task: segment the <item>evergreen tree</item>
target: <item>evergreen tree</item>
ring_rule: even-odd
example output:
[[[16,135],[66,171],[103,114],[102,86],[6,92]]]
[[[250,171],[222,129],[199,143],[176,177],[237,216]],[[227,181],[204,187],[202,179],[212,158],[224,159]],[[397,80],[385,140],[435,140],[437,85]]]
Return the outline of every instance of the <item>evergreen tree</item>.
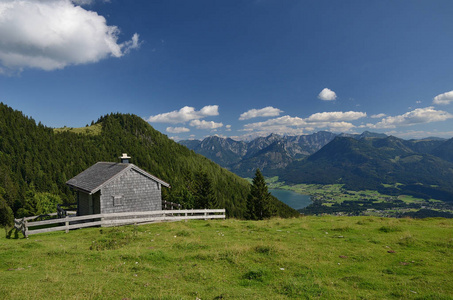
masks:
[[[8,206],[7,202],[5,201],[1,195],[0,196],[0,226],[6,228],[13,225],[14,218],[12,209]]]
[[[194,194],[195,198],[195,208],[200,209],[208,208],[212,208],[217,205],[217,201],[215,193],[210,179],[205,171],[200,171],[195,174]]]
[[[247,200],[247,218],[254,220],[261,220],[272,217],[271,216],[272,211],[271,206],[271,196],[269,192],[263,176],[259,169],[257,169],[253,181]]]

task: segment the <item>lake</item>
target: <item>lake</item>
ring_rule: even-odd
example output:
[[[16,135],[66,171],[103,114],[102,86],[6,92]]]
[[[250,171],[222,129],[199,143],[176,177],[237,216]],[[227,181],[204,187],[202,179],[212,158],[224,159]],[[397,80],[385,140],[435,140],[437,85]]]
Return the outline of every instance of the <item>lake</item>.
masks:
[[[312,203],[310,196],[297,193],[289,190],[273,189],[269,189],[269,191],[272,195],[276,197],[281,201],[291,207],[295,209],[300,209],[304,208]]]

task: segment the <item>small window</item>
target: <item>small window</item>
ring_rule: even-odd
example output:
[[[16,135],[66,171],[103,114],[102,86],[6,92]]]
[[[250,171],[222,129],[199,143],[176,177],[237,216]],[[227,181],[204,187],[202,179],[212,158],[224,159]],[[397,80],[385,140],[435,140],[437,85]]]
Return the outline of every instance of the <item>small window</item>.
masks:
[[[122,196],[123,195],[115,195],[117,196],[112,196],[113,198],[113,206],[121,206],[123,205]]]

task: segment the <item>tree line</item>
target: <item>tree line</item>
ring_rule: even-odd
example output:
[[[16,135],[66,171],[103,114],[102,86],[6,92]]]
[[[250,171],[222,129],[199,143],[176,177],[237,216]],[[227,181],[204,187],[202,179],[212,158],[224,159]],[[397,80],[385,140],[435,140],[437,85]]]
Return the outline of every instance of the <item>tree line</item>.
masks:
[[[117,161],[120,154],[126,152],[132,156],[132,163],[171,184],[172,188],[163,190],[163,199],[181,204],[186,208],[209,208],[214,207],[225,208],[229,217],[247,218],[247,200],[251,184],[202,156],[173,141],[156,130],[140,117],[134,115],[116,113],[103,116],[91,124],[103,127],[99,133],[75,133],[70,130],[58,132],[39,123],[0,102],[0,222],[5,223],[13,216],[18,217],[47,213],[58,203],[63,204],[75,202],[75,194],[65,185],[66,181],[99,161]],[[273,214],[283,217],[298,215],[296,211],[274,198],[270,198],[275,208]]]

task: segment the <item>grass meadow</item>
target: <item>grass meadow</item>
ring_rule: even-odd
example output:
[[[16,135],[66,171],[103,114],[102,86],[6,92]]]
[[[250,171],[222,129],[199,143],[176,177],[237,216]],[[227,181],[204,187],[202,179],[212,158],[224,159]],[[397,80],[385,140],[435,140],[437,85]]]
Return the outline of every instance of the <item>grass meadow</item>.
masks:
[[[0,299],[302,299],[453,299],[453,219],[398,219],[371,217],[326,217],[303,217],[295,219],[274,219],[262,221],[246,221],[231,219],[215,221],[189,221],[106,228],[96,228],[32,235],[27,239],[0,239]]]

